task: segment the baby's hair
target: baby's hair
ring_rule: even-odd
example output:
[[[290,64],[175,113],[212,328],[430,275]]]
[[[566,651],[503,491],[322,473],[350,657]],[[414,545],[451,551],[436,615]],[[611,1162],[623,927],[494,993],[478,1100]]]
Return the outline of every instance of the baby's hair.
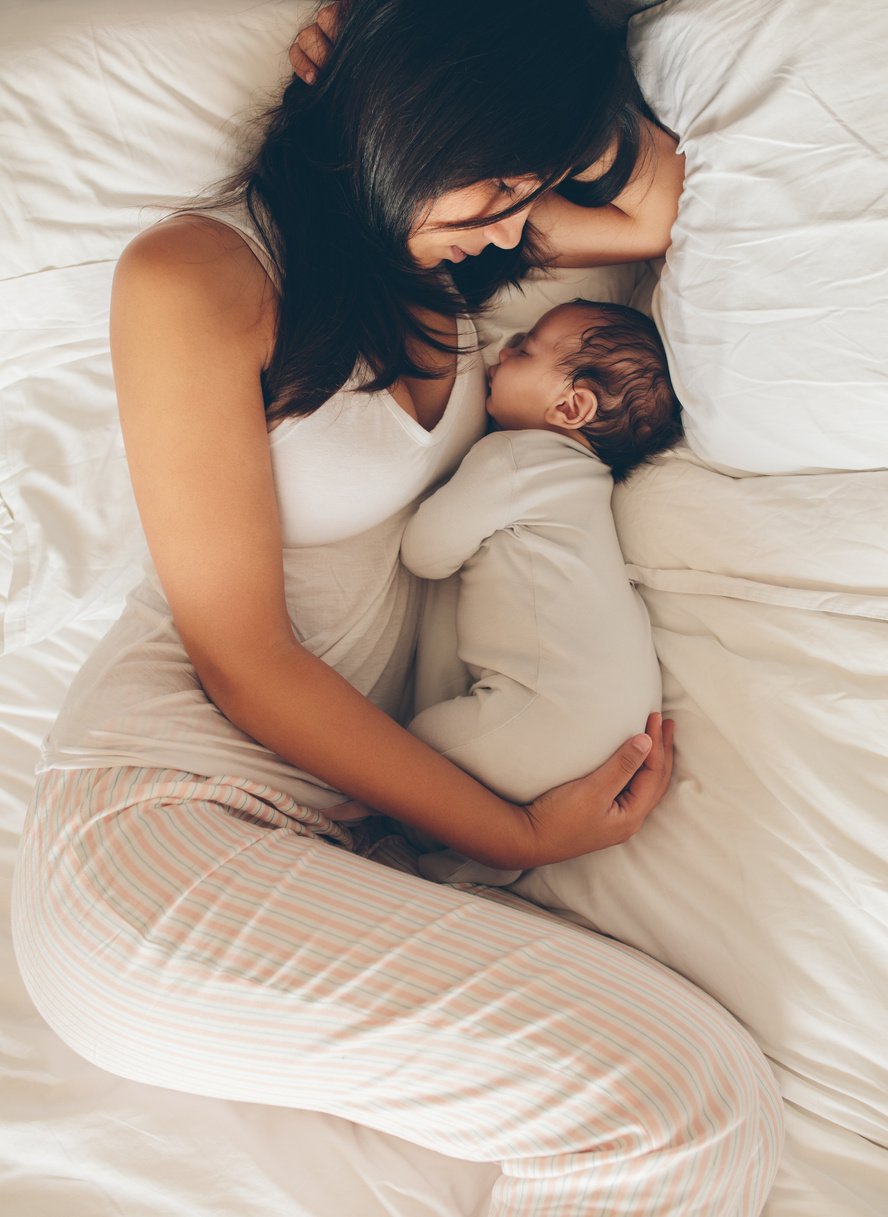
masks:
[[[583,333],[580,348],[560,361],[573,386],[590,387],[596,394],[599,404],[593,419],[580,430],[601,460],[610,466],[615,482],[623,481],[635,468],[677,442],[682,437],[681,406],[671,384],[664,347],[654,323],[640,311],[621,305],[577,299],[572,303],[589,309],[595,320]]]

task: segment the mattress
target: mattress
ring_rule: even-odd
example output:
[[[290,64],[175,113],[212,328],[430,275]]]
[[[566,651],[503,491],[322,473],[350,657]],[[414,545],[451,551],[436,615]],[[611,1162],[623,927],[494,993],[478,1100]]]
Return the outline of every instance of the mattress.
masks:
[[[774,1068],[786,1100],[787,1148],[765,1217],[883,1217],[888,1207],[888,784],[888,364],[888,140],[883,63],[888,11],[874,0],[811,7],[798,0],[669,0],[634,19],[632,38],[641,82],[655,109],[680,138],[689,170],[671,250],[660,265],[563,272],[505,296],[485,323],[490,352],[555,302],[579,295],[636,303],[659,319],[686,412],[688,441],[616,490],[613,506],[628,569],[651,613],[668,711],[677,722],[677,768],[669,794],[640,834],[625,846],[525,874],[518,887],[526,897],[641,948],[711,992],[752,1032]],[[286,73],[286,46],[308,7],[294,2],[84,0],[76,6],[49,1],[0,5],[0,132],[0,591],[5,613],[0,672],[0,870],[4,890],[0,1011],[0,1208],[16,1217],[212,1214],[216,1217],[484,1217],[497,1166],[458,1161],[329,1116],[190,1096],[120,1080],[76,1058],[41,1021],[19,981],[6,922],[13,860],[40,742],[78,665],[114,618],[144,552],[116,423],[106,335],[109,281],[120,249],[163,209],[221,175],[234,156],[233,130]]]

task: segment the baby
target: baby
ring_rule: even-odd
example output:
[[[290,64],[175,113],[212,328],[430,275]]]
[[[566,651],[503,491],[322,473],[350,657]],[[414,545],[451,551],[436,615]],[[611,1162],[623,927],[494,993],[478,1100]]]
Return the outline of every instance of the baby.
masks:
[[[518,345],[505,347],[489,373],[488,412],[499,428],[475,444],[451,479],[421,505],[404,532],[401,551],[403,564],[422,578],[440,580],[460,571],[456,621],[458,653],[472,680],[468,692],[425,708],[410,724],[411,731],[507,799],[525,805],[550,788],[586,774],[606,760],[627,737],[643,730],[648,714],[660,707],[660,678],[646,609],[627,578],[610,508],[613,483],[681,437],[680,406],[671,387],[663,347],[651,320],[624,306],[578,300],[548,311]],[[496,871],[445,849],[422,857],[422,873],[438,881],[507,884],[521,873]]]

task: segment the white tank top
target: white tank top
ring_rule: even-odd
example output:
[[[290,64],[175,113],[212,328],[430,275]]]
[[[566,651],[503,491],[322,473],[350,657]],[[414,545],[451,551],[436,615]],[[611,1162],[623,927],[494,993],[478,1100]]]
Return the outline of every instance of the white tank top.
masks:
[[[480,354],[461,357],[452,391],[440,422],[429,432],[402,410],[387,391],[363,394],[351,382],[308,417],[286,419],[268,434],[282,532],[286,601],[297,638],[384,711],[401,722],[412,713],[412,667],[424,587],[398,560],[403,527],[426,492],[450,474],[484,430],[486,385]],[[75,678],[59,716],[44,744],[41,769],[137,765],[180,769],[200,775],[245,777],[281,790],[309,807],[329,807],[343,797],[256,742],[232,723],[207,699],[178,635],[154,568],[149,560],[144,581],[132,592],[121,616]],[[270,265],[248,222],[234,213],[207,213],[241,232],[270,275]],[[474,343],[472,322],[459,320],[460,345]]]

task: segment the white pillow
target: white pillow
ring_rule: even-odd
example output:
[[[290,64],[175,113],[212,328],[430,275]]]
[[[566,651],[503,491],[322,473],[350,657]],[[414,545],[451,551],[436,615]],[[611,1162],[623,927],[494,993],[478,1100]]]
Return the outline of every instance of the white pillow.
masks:
[[[665,341],[691,448],[708,462],[730,469],[763,473],[888,467],[888,103],[887,92],[888,5],[879,0],[844,0],[840,3],[779,0],[670,0],[632,21],[632,44],[642,88],[659,118],[678,135],[686,159],[686,185],[653,312]]]
[[[240,0],[154,0],[84,0],[76,5],[58,2],[4,8],[0,14],[0,129],[4,130],[0,183],[0,495],[0,606],[5,598],[3,649],[11,651],[37,640],[86,612],[117,613],[124,592],[138,574],[143,546],[122,451],[108,353],[108,302],[114,262],[129,239],[178,201],[225,175],[235,154],[231,133],[255,96],[261,105],[285,73],[288,41],[313,6],[294,0],[246,5]]]

